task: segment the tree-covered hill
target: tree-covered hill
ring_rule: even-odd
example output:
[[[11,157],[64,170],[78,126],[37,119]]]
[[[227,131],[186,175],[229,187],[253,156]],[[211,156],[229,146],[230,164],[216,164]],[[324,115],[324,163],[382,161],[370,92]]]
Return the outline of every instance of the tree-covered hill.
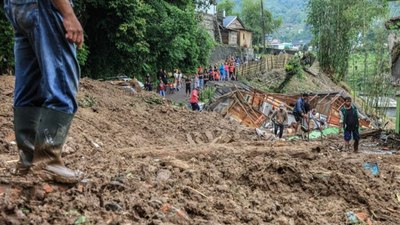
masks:
[[[305,22],[307,15],[307,6],[308,0],[264,0],[264,5],[272,14],[274,18],[282,18],[282,24],[281,28],[276,31],[272,36],[272,37],[281,39],[281,41],[285,41],[294,42],[302,40],[304,41],[308,41],[311,39],[311,35],[307,27]],[[242,0],[230,0],[235,3],[235,11],[240,13],[242,6]],[[221,2],[222,0],[217,1]]]

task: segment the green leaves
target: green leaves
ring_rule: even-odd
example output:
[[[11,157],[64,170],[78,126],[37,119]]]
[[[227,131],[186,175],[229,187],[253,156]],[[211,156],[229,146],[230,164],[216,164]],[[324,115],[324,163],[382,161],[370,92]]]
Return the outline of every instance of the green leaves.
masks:
[[[118,74],[135,75],[139,77],[149,72],[153,77],[160,67],[169,70],[180,68],[184,73],[193,72],[198,65],[207,63],[213,44],[213,40],[197,19],[195,9],[195,0],[181,0],[177,1],[167,0],[75,0],[75,10],[84,28],[85,34],[85,43],[84,48],[78,51],[78,59],[81,66],[83,75],[93,78],[102,78],[113,77]],[[13,31],[11,26],[4,16],[3,8],[1,6],[0,11],[0,74],[6,73],[14,66],[13,49]],[[204,7],[213,1],[202,1]]]
[[[218,4],[217,9],[219,14],[223,13],[224,10],[226,14],[227,15],[233,15],[235,6],[235,2],[234,2],[231,0],[224,0],[222,1]]]
[[[310,0],[308,5],[309,13],[307,22],[311,25],[311,29],[314,36],[313,43],[317,46],[318,58],[320,65],[324,72],[328,73],[337,81],[342,81],[348,69],[350,51],[354,46],[361,43],[354,43],[358,35],[368,28],[371,23],[375,18],[384,14],[387,12],[387,3],[383,0]]]
[[[273,19],[271,12],[265,9],[264,10],[264,22],[263,24],[261,13],[261,4],[259,0],[243,0],[242,5],[241,18],[248,29],[252,30],[253,34],[253,42],[255,45],[263,43],[263,29],[262,25],[265,24],[265,30],[266,34],[270,34],[278,28],[282,23],[282,18]]]
[[[106,76],[112,76],[117,73],[141,75],[148,73],[154,76],[156,71],[160,68],[171,70],[175,68],[181,68],[185,73],[195,69],[198,65],[206,63],[212,46],[212,39],[206,32],[200,28],[199,23],[196,19],[193,2],[189,1],[129,0],[118,1],[114,0],[108,2],[98,1],[92,1],[86,4],[85,9],[88,9],[83,14],[88,15],[87,30],[89,38],[88,42],[92,53],[89,57],[89,63],[85,68],[87,73],[91,74],[95,79]],[[97,29],[90,29],[94,24]]]
[[[14,65],[13,46],[13,30],[11,25],[6,18],[4,12],[3,7],[0,7],[0,75],[5,74],[12,70]]]

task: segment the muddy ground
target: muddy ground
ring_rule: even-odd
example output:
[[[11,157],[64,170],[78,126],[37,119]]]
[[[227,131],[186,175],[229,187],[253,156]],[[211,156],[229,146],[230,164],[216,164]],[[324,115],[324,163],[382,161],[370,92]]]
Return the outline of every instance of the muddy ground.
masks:
[[[360,154],[339,151],[341,138],[331,137],[323,142],[269,142],[258,139],[255,132],[234,122],[223,119],[220,115],[205,112],[199,113],[180,108],[152,94],[146,93],[133,96],[110,82],[101,82],[84,79],[81,83],[79,97],[81,107],[75,118],[63,155],[68,167],[85,172],[87,178],[80,184],[69,186],[41,181],[32,176],[14,177],[10,173],[19,157],[14,142],[12,119],[12,101],[13,77],[0,75],[0,224],[272,224],[280,225],[305,224],[348,224],[346,212],[363,213],[375,224],[400,224],[400,189],[400,155],[366,154],[372,149],[381,149],[373,139],[363,141]],[[362,167],[365,162],[378,163],[380,171],[375,177]],[[398,145],[391,145],[390,149],[399,149]]]

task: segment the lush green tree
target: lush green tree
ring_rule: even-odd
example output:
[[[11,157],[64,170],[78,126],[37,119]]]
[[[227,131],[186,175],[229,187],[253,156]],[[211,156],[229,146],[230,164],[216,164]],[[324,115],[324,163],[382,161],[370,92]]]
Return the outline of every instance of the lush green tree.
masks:
[[[135,75],[141,75],[148,73],[154,75],[158,68],[170,69],[179,68],[186,72],[194,70],[198,65],[207,63],[213,42],[208,33],[199,26],[199,22],[196,17],[195,2],[191,0],[171,1],[150,0],[146,1],[140,0],[124,0],[100,1],[96,0],[82,1],[81,14],[85,24],[84,28],[87,33],[90,53],[87,64],[84,68],[89,75],[96,78],[118,74]]]
[[[309,0],[309,7],[308,23],[312,26],[311,28],[314,35],[313,43],[317,47],[318,57],[322,70],[331,75],[337,81],[341,81],[347,72],[349,64],[349,57],[354,43],[352,43],[361,33],[364,37],[364,31],[374,18],[385,13],[387,9],[385,0]],[[361,42],[354,45],[362,44]]]
[[[226,15],[232,15],[234,14],[235,2],[234,2],[231,0],[224,0],[219,3],[218,2],[217,9],[218,13],[221,14],[225,11]]]
[[[251,29],[253,32],[253,43],[257,45],[262,45],[264,36],[263,31],[263,23],[265,27],[265,34],[270,34],[280,26],[282,22],[281,18],[274,19],[270,11],[264,9],[264,24],[263,19],[261,15],[261,2],[258,0],[243,0],[242,5],[241,18],[245,24],[247,28]]]
[[[208,57],[212,46],[212,40],[207,31],[199,26],[194,10],[194,5],[188,4],[184,10],[180,10],[176,5],[167,4],[157,0],[149,0],[147,4],[153,9],[157,10],[157,17],[152,17],[148,19],[147,40],[150,46],[150,53],[153,57],[149,61],[150,64],[171,70],[175,68],[179,68],[185,71],[193,71],[198,65],[206,63]]]
[[[13,50],[13,32],[12,27],[8,21],[7,20],[4,13],[3,6],[3,2],[0,6],[0,75],[2,74],[6,74],[12,71],[14,63]]]
[[[113,77],[119,74],[134,75],[139,76],[148,73],[155,75],[156,69],[161,67],[169,70],[179,68],[186,72],[194,71],[197,66],[207,63],[213,45],[213,41],[207,31],[201,27],[194,8],[200,6],[205,7],[215,2],[211,0],[181,0],[177,1],[167,0],[111,0],[107,1],[101,0],[75,0],[75,9],[85,31],[85,44],[83,49],[79,51],[78,58],[82,67],[83,75],[95,78],[102,78]],[[5,17],[1,6],[0,25],[0,72],[4,73],[8,68],[12,68],[12,29]]]

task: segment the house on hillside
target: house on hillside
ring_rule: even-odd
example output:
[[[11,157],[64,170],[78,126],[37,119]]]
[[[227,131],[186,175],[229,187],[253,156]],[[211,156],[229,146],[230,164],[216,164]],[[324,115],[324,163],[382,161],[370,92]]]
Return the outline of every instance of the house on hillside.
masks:
[[[251,48],[252,46],[252,31],[251,31],[245,27],[244,23],[241,21],[239,17],[235,16],[228,16],[223,18],[222,25],[221,33],[222,39],[222,43],[225,44],[232,46],[235,46],[243,48]]]

